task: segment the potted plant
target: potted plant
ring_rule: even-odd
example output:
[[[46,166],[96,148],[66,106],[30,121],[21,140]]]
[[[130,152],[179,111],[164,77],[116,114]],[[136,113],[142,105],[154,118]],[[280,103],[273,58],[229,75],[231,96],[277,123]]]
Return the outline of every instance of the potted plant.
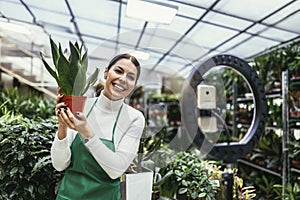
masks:
[[[201,161],[194,153],[188,152],[180,152],[175,155],[174,161],[170,163],[166,168],[161,168],[159,172],[162,178],[156,182],[154,186],[159,186],[160,194],[161,199],[166,198],[173,199],[176,195],[176,199],[184,200],[191,199],[212,199],[216,197],[219,189],[215,185],[214,174],[209,171],[206,166],[208,163],[205,161]]]
[[[50,36],[50,41],[53,63],[55,67],[54,69],[47,63],[41,51],[40,54],[44,65],[47,70],[56,81],[60,89],[60,92],[64,95],[62,99],[63,102],[66,102],[71,111],[74,113],[78,111],[82,112],[86,100],[86,96],[82,96],[85,94],[89,87],[93,85],[96,81],[100,70],[96,68],[92,75],[87,78],[88,58],[86,50],[82,56],[83,45],[79,46],[77,42],[73,43],[69,41],[70,53],[71,54],[67,57],[64,55],[60,42],[58,47]]]

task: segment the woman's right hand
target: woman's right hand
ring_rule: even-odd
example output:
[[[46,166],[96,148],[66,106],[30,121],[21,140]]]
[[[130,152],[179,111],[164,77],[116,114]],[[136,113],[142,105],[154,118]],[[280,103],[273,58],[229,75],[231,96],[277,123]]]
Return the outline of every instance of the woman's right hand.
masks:
[[[67,127],[68,127],[64,120],[62,116],[62,114],[67,106],[64,102],[61,101],[61,100],[64,95],[61,92],[60,94],[59,88],[57,94],[56,98],[56,102],[55,113],[57,117],[59,123],[58,126],[58,138],[60,139],[64,139],[66,137],[67,133]]]
[[[59,123],[60,124],[66,126],[66,125],[63,119],[60,117],[62,112],[64,112],[64,108],[65,109],[67,105],[63,102],[61,100],[64,95],[60,93],[60,95],[59,93],[56,97],[56,104],[55,113],[58,119]]]

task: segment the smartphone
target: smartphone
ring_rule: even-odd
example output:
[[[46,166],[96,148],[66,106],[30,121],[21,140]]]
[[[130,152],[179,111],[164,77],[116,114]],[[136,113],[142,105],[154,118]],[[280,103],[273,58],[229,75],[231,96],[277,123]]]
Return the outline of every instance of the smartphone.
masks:
[[[205,113],[209,113],[204,115],[199,115],[198,120],[198,125],[203,132],[206,133],[212,133],[217,131],[217,118],[211,114],[211,110],[216,109],[216,90],[215,86],[211,85],[199,84],[197,87],[197,105],[198,109],[199,109]]]

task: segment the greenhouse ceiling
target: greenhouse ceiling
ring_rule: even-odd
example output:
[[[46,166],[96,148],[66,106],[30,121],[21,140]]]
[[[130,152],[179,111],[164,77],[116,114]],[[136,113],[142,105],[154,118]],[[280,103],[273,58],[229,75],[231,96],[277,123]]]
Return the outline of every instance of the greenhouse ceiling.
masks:
[[[88,50],[90,62],[97,66],[105,65],[115,54],[134,50],[147,57],[139,59],[143,66],[147,69],[164,73],[180,74],[185,75],[189,73],[192,68],[205,58],[217,54],[223,53],[230,54],[249,60],[265,52],[270,48],[274,48],[299,42],[300,1],[294,0],[181,0],[143,0],[143,2],[176,9],[175,16],[169,24],[150,20],[134,18],[127,13],[128,4],[133,0],[88,0],[84,1],[70,0],[0,0],[1,9],[0,16],[0,35],[2,39],[2,55],[20,57],[31,55],[39,56],[39,52],[43,51],[50,56],[49,46],[49,35],[55,41],[61,43],[63,47],[68,48],[68,41],[78,41]],[[155,18],[162,16],[158,8],[151,12]],[[18,51],[8,48],[12,46],[17,47]],[[152,6],[147,7],[145,12]]]

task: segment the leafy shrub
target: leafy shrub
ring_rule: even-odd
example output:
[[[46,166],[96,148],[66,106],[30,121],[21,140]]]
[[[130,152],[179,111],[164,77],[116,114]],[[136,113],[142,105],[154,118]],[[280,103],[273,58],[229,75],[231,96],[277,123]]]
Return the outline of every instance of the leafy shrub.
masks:
[[[0,199],[16,199],[20,200],[37,199],[55,199],[55,187],[61,178],[62,174],[56,172],[52,166],[50,158],[50,150],[53,139],[53,133],[56,131],[57,127],[56,119],[53,118],[45,120],[40,119],[35,120],[24,118],[20,115],[15,115],[11,112],[0,117],[0,195],[1,193]]]
[[[166,168],[161,168],[160,173],[162,176],[161,180],[160,180],[154,184],[160,186],[160,195],[171,198],[177,193],[177,195],[186,195],[188,199],[199,199],[203,198],[212,199],[217,195],[219,189],[215,186],[214,174],[207,169],[207,162],[199,160],[199,157],[192,153],[188,152],[180,152],[175,155],[174,161],[169,164]]]
[[[4,115],[8,112],[12,112],[15,114],[21,114],[25,117],[32,119],[40,118],[45,119],[46,119],[54,115],[55,115],[55,101],[53,100],[46,99],[33,93],[29,95],[21,95],[18,90],[19,89],[5,89],[0,95],[0,116]]]

